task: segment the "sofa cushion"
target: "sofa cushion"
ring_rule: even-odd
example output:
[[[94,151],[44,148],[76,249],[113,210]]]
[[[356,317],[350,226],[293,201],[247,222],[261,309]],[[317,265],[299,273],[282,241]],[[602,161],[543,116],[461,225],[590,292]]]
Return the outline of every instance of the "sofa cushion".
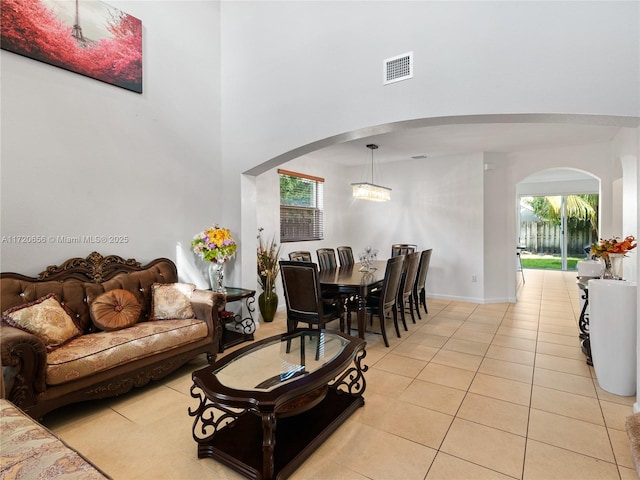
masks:
[[[42,340],[49,352],[82,333],[69,314],[63,307],[55,294],[51,293],[33,302],[11,308],[4,312],[2,318],[9,325],[24,330],[37,336]]]
[[[81,336],[72,340],[60,348],[47,355],[46,382],[49,385],[61,384],[81,378],[87,377],[108,369],[179,347],[208,337],[208,328],[206,322],[196,319],[168,320],[141,322],[125,329],[108,332],[104,331]]]
[[[97,297],[90,307],[91,317],[94,324],[100,329],[106,331],[111,331],[129,327],[135,324],[139,319],[141,312],[141,306],[134,295],[129,291],[122,289],[116,289],[103,293]]]
[[[152,290],[152,309],[151,320],[178,319],[186,319],[195,318],[195,313],[192,307],[190,299],[195,289],[195,284],[178,283],[166,284],[155,283],[151,286]]]
[[[33,302],[51,293],[56,294],[58,299],[76,323],[83,331],[86,324],[91,324],[89,313],[88,305],[85,301],[85,295],[84,282],[72,280],[63,282],[55,281],[31,282],[27,280],[11,278],[2,278],[0,281],[0,297],[2,300],[2,311],[28,303]]]

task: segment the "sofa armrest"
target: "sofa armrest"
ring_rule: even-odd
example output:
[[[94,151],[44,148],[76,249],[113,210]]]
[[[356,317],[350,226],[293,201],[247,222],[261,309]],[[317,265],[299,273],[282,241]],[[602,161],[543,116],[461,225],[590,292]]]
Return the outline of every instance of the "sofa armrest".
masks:
[[[9,379],[5,378],[6,384],[6,397],[13,403],[21,408],[27,407],[36,403],[36,395],[46,390],[45,378],[47,353],[45,345],[37,336],[13,327],[3,325],[0,329],[0,351],[3,376],[5,371],[10,372]]]
[[[191,303],[197,318],[205,321],[213,335],[213,341],[218,344],[222,334],[222,323],[220,320],[220,312],[223,311],[226,305],[226,295],[208,290],[200,290],[196,289],[191,296]]]

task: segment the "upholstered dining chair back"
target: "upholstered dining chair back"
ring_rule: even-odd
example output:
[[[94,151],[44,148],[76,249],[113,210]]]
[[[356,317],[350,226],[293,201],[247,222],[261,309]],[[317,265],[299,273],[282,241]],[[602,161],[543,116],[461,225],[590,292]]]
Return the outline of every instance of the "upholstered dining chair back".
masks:
[[[393,244],[392,247],[391,256],[394,257],[400,255],[407,255],[413,253],[417,250],[417,245],[413,244]]]
[[[417,277],[417,273],[421,256],[421,252],[415,252],[405,256],[405,261],[403,267],[403,273],[398,295],[398,309],[401,313],[402,321],[406,331],[407,329],[405,315],[406,308],[409,307],[413,323],[415,323],[415,319],[413,311],[413,305],[412,298],[413,290]]]
[[[295,251],[289,253],[289,260],[291,261],[295,261],[312,262],[312,256],[310,251]]]
[[[402,276],[403,268],[405,258],[404,254],[388,260],[385,272],[385,276],[383,282],[381,298],[384,309],[387,310],[392,307],[395,306]]]
[[[428,313],[426,302],[426,292],[425,290],[426,280],[432,253],[432,249],[422,250],[415,284],[413,290],[413,301],[419,318],[421,318],[420,311],[420,306],[422,303],[425,313]]]
[[[324,270],[336,268],[337,264],[335,250],[332,248],[321,248],[316,251],[320,270]]]
[[[336,250],[337,250],[339,262],[340,262],[340,266],[345,266],[352,265],[355,263],[353,254],[351,246],[338,246]]]
[[[381,331],[385,345],[389,348],[389,343],[386,332],[385,321],[386,317],[390,312],[393,316],[394,326],[398,337],[400,337],[397,316],[397,311],[396,306],[405,257],[401,255],[387,260],[384,279],[379,295],[372,296],[367,298],[367,302],[366,311],[370,317],[377,315],[380,320],[380,325]]]
[[[321,295],[317,264],[311,262],[279,261],[287,312],[287,332],[294,330],[299,322],[308,324],[310,328],[315,324],[322,330],[327,322],[340,318],[340,313],[330,305],[323,302]]]

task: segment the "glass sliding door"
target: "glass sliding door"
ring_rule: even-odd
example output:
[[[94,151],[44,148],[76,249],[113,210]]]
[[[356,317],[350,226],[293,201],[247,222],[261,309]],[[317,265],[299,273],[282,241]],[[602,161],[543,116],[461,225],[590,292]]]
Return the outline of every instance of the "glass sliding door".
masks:
[[[577,262],[586,256],[585,249],[597,239],[598,194],[576,194],[572,195],[542,196],[520,196],[520,219],[519,246],[524,247],[521,257],[524,268],[531,268],[565,270],[575,270]]]

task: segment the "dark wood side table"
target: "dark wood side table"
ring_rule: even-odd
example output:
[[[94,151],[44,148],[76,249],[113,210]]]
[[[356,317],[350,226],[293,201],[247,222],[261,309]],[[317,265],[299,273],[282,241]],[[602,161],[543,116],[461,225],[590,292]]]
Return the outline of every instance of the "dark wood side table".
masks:
[[[243,316],[242,307],[239,314],[235,314],[226,311],[221,315],[222,327],[222,335],[220,340],[219,351],[221,353],[227,348],[248,341],[253,341],[256,327],[253,317],[256,290],[233,287],[225,287],[227,291],[227,303],[238,302],[244,301],[247,311],[247,316]]]

